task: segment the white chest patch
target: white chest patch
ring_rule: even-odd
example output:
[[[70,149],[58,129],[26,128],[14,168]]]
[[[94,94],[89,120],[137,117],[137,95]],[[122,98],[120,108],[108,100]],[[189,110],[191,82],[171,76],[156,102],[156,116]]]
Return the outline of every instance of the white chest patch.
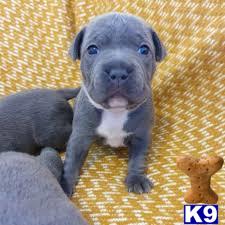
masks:
[[[128,116],[128,112],[127,110],[119,111],[114,111],[104,110],[102,114],[102,117],[100,125],[97,128],[97,134],[105,138],[105,144],[109,145],[112,147],[117,147],[124,146],[124,138],[128,136],[130,134],[123,130],[124,124],[126,123]]]
[[[88,98],[90,103],[95,107],[103,110],[101,121],[100,125],[97,127],[96,131],[98,135],[104,138],[105,138],[105,144],[109,145],[112,147],[117,147],[124,146],[124,138],[131,134],[123,130],[123,128],[128,118],[128,113],[129,111],[123,108],[123,109],[120,107],[124,107],[127,105],[127,101],[125,99],[121,98],[113,98],[109,101],[109,105],[112,107],[117,107],[110,110],[108,109],[103,108],[100,104],[96,103],[90,96],[85,86],[83,84],[83,89]]]

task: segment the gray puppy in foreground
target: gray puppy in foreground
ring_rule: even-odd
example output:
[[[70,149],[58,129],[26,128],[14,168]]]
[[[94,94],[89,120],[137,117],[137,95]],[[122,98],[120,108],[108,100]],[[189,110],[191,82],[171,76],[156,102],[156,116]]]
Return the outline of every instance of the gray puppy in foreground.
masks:
[[[12,151],[23,152],[31,154],[38,154],[43,147],[51,147],[58,150],[61,150],[66,147],[67,142],[72,131],[72,127],[73,111],[67,100],[76,97],[80,89],[63,89],[59,90],[37,89],[14,94],[4,98],[0,102],[0,152],[5,151]]]
[[[118,13],[111,13],[97,17],[79,32],[71,46],[70,53],[73,60],[81,59],[81,68],[83,79],[83,84],[76,101],[74,112],[73,129],[67,146],[63,177],[61,183],[64,190],[69,196],[72,194],[74,185],[78,180],[80,170],[87,154],[90,145],[96,137],[100,137],[104,138],[106,144],[112,147],[127,146],[129,150],[129,155],[128,174],[125,181],[129,192],[142,193],[149,192],[152,186],[151,182],[145,175],[146,164],[145,159],[147,154],[148,146],[151,140],[151,130],[153,123],[153,110],[152,93],[150,84],[156,68],[156,62],[162,61],[166,55],[166,51],[156,32],[140,18],[128,14]]]
[[[88,225],[79,212],[70,201],[61,188],[58,182],[60,180],[63,164],[59,155],[54,149],[48,148],[44,148],[41,152],[40,156],[36,157],[24,153],[12,152],[4,152],[0,154],[0,201],[0,225]]]

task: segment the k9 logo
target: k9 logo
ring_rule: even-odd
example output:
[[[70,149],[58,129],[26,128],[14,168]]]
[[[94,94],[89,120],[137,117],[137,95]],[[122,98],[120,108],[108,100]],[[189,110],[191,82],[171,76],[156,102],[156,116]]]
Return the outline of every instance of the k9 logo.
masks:
[[[184,205],[184,224],[218,224],[218,205]]]

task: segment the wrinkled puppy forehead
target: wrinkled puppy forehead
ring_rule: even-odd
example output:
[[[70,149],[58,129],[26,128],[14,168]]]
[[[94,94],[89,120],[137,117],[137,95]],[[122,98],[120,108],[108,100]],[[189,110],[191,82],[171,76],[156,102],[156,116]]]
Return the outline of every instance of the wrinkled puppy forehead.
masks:
[[[126,44],[140,45],[144,43],[151,45],[151,35],[149,26],[147,25],[145,21],[138,17],[134,16],[130,14],[120,13],[107,13],[109,14],[104,14],[97,17],[90,22],[86,27],[85,36],[84,35],[83,46],[91,43],[96,44],[105,45],[103,44],[108,44],[112,42],[120,42]]]

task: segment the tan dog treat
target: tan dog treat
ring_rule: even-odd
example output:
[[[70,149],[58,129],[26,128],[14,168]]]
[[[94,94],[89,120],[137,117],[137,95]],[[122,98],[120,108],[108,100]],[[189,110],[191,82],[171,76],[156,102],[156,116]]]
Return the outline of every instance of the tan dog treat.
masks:
[[[177,165],[180,170],[190,177],[191,184],[191,188],[186,193],[184,198],[187,203],[198,203],[215,204],[218,200],[218,195],[214,192],[210,186],[211,178],[211,176],[221,169],[224,161],[222,157],[216,156],[209,156],[205,155],[200,158],[195,158],[191,156],[182,156],[177,158]]]

